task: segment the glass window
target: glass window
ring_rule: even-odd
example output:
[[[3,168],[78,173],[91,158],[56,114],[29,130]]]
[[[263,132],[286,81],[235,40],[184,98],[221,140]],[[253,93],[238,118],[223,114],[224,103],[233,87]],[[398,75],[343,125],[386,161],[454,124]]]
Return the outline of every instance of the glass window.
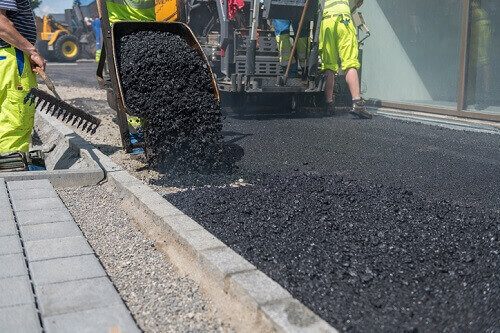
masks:
[[[369,0],[360,8],[373,35],[366,42],[363,54],[362,87],[365,97],[388,101],[456,108],[458,85],[461,15],[461,0]]]
[[[497,0],[471,0],[469,37],[468,48],[468,56],[467,76],[468,80],[466,88],[467,90],[467,110],[471,111],[495,114],[500,114],[500,64],[499,60],[500,50],[500,2]]]

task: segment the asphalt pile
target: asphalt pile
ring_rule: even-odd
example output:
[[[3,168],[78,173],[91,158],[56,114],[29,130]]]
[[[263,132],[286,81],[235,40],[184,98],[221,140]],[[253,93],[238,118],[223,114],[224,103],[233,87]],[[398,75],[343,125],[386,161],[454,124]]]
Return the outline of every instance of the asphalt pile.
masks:
[[[222,144],[222,127],[220,105],[215,97],[210,71],[202,57],[179,36],[167,32],[147,31],[140,31],[124,36],[119,40],[118,51],[118,64],[126,105],[131,112],[145,120],[143,131],[148,161],[152,166],[165,171],[183,172],[187,171],[208,172],[221,166]]]
[[[263,175],[254,180],[252,185],[238,188],[224,187],[199,188],[171,195],[166,198],[194,218],[216,236],[279,283],[319,315],[341,331],[387,332],[494,331],[500,327],[500,215],[498,211],[459,204],[440,199],[430,199],[406,189],[357,182],[334,175],[303,172]]]

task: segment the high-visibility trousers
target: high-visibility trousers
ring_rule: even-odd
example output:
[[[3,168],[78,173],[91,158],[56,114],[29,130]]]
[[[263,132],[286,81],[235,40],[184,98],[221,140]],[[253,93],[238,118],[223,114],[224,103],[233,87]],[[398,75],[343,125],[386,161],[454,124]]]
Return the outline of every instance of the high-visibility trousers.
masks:
[[[280,62],[281,66],[286,66],[290,58],[293,45],[293,40],[290,36],[290,31],[291,21],[287,20],[275,19],[273,23],[275,30],[276,37],[279,54]],[[307,32],[302,31],[297,43],[297,57],[301,65],[305,65],[307,57],[308,46],[308,41]],[[305,28],[303,26],[303,31]],[[295,62],[295,59],[292,60]],[[295,29],[298,27],[294,27]]]
[[[35,105],[24,104],[24,99],[31,88],[37,87],[36,76],[32,70],[28,56],[19,50],[11,47],[0,48],[0,153],[21,152],[28,152],[29,150],[34,123]]]
[[[322,19],[320,30],[319,49],[322,62],[322,71],[329,70],[336,72],[341,68],[345,71],[351,68],[359,69],[361,66],[358,58],[359,52],[359,47],[355,28],[351,16],[342,14],[337,16],[326,17]]]

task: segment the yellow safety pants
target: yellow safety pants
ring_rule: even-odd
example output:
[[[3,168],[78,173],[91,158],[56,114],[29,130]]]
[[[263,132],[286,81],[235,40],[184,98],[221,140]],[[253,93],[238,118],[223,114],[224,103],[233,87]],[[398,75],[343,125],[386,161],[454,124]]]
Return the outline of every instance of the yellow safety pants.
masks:
[[[343,14],[324,18],[322,19],[320,30],[319,49],[322,62],[322,71],[329,70],[336,72],[341,68],[345,71],[351,68],[359,69],[361,66],[358,59],[359,49],[355,27],[350,16]]]
[[[24,99],[32,87],[37,87],[36,76],[32,70],[28,56],[12,47],[0,48],[0,153],[21,152],[28,152],[31,140],[31,136],[34,124],[35,105],[24,104]]]
[[[282,34],[276,36],[278,46],[279,56],[280,65],[285,66],[287,65],[290,58],[293,45],[293,41],[289,34]],[[297,43],[297,57],[301,65],[305,65],[307,59],[308,41],[308,37],[300,37]],[[292,61],[295,62],[295,59]]]

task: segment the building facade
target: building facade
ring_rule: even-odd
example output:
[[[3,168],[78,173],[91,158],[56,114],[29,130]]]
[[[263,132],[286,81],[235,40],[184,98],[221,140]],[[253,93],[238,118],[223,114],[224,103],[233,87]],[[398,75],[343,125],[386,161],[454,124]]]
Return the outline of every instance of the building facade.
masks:
[[[365,96],[376,104],[381,106],[491,120],[500,121],[500,0],[366,0],[362,11],[368,26],[372,32],[372,36],[364,45],[362,90]]]

